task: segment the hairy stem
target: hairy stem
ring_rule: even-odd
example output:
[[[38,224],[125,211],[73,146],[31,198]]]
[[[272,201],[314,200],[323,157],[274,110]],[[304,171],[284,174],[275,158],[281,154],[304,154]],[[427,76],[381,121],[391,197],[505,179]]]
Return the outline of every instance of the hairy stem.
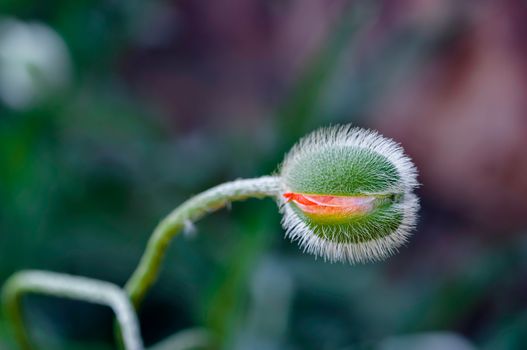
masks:
[[[266,176],[254,179],[238,180],[219,185],[193,197],[182,204],[173,211],[157,226],[150,239],[138,266],[124,288],[136,309],[139,307],[147,292],[156,280],[167,249],[172,239],[187,226],[198,220],[207,214],[222,208],[229,202],[244,200],[250,198],[260,198],[277,196],[281,188],[281,181],[279,177]]]
[[[21,302],[24,295],[30,293],[36,293],[79,300],[108,306],[115,312],[125,350],[142,350],[143,348],[137,317],[133,307],[124,291],[114,284],[91,279],[50,272],[34,271],[22,271],[12,276],[6,283],[3,289],[2,298],[6,316],[13,326],[17,341],[21,349],[28,350],[33,349],[24,321]]]

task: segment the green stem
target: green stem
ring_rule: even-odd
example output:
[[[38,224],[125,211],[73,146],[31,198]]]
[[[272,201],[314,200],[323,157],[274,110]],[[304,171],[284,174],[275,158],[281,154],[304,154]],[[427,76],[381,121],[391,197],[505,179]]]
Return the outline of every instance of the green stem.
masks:
[[[124,291],[114,284],[91,279],[50,272],[34,271],[22,271],[9,278],[2,291],[2,300],[4,305],[6,316],[13,326],[17,341],[21,349],[28,350],[33,348],[24,321],[21,301],[25,293],[36,293],[79,300],[108,306],[115,312],[119,327],[123,331],[120,335],[126,350],[140,350],[144,348],[141,340],[137,317],[134,309]]]
[[[238,180],[219,185],[193,197],[182,204],[173,211],[157,226],[150,239],[138,266],[126,284],[125,289],[133,305],[138,309],[148,291],[156,280],[167,249],[172,239],[187,226],[198,220],[207,214],[215,211],[234,201],[239,201],[251,198],[275,197],[279,194],[281,187],[281,181],[280,177],[267,176],[254,179]]]

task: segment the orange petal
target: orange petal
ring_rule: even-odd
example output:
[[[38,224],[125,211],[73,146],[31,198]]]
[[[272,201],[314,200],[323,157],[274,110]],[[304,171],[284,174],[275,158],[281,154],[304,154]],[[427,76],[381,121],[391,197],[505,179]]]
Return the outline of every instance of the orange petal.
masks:
[[[352,215],[356,215],[365,214],[373,210],[376,197],[372,196],[363,196],[359,195],[355,196],[340,196],[322,195],[304,194],[289,192],[283,194],[284,198],[289,202],[293,201],[299,208],[307,214],[315,216],[335,216],[342,217]]]

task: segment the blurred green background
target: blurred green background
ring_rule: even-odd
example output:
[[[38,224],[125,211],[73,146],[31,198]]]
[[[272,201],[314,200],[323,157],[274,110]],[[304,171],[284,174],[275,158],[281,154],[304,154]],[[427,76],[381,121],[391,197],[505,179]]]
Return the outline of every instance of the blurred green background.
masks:
[[[408,245],[386,262],[356,266],[326,263],[304,253],[284,238],[275,204],[269,200],[240,202],[197,223],[197,234],[178,237],[171,247],[162,274],[140,313],[142,332],[147,346],[187,328],[210,328],[223,349],[416,350],[527,349],[527,41],[527,4],[520,0],[468,1],[422,0],[349,1],[307,0],[124,1],[0,0],[0,285],[15,271],[32,268],[89,276],[123,285],[132,272],[157,221],[184,200],[220,182],[272,173],[295,140],[317,127],[339,122],[378,129],[402,144],[419,167],[422,205],[419,225]],[[112,313],[103,307],[33,295],[25,300],[25,309],[34,337],[42,349],[113,349]],[[15,348],[4,318],[0,315],[0,350]]]

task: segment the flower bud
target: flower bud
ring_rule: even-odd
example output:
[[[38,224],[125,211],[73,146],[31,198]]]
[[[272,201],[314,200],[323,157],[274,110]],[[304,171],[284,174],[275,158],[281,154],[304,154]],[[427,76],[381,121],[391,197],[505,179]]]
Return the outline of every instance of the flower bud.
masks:
[[[284,185],[281,201],[281,210],[284,215],[282,222],[287,236],[293,240],[298,240],[304,250],[330,261],[347,261],[352,263],[383,259],[393,254],[407,239],[411,230],[415,226],[418,201],[412,190],[417,186],[417,172],[411,160],[405,155],[401,146],[375,132],[344,125],[320,129],[303,138],[293,148],[286,157],[280,172]]]

